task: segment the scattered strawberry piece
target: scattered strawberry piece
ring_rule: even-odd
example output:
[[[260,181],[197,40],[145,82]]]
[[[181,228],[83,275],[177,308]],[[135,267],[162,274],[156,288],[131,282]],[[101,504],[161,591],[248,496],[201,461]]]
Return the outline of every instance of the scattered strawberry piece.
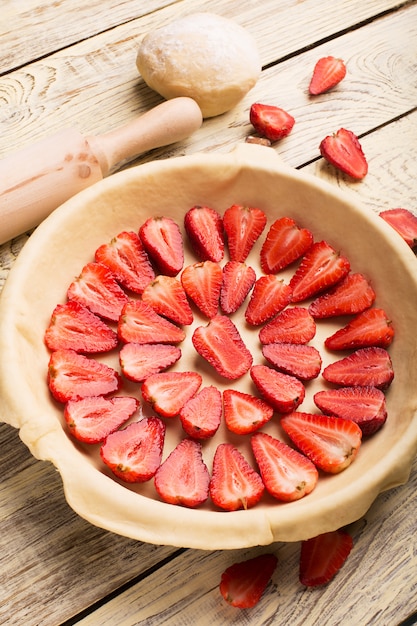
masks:
[[[220,303],[222,311],[227,314],[234,313],[241,305],[252,288],[256,280],[256,275],[254,269],[242,262],[234,261],[228,261],[223,269],[223,276],[220,294]]]
[[[395,208],[380,212],[379,216],[383,219],[400,234],[409,247],[414,248],[417,246],[417,216],[410,211],[404,208]]]
[[[213,436],[217,431],[220,425],[222,413],[222,397],[220,391],[214,386],[210,385],[201,389],[198,393],[186,402],[180,411],[179,415],[182,426],[184,430],[189,436],[199,440],[207,439]]]
[[[294,125],[295,120],[288,112],[281,108],[272,105],[268,105],[260,103],[253,103],[250,109],[250,121],[257,133],[265,137],[271,141],[276,141],[287,136],[291,131]]]
[[[223,259],[224,253],[224,238],[222,218],[216,210],[210,207],[204,206],[195,206],[186,212],[184,219],[184,226],[193,249],[200,260],[204,261],[209,260],[215,262],[219,262]]]
[[[292,375],[302,380],[311,380],[317,377],[321,371],[322,362],[320,354],[316,348],[312,346],[302,344],[282,343],[273,343],[263,345],[262,352],[267,361],[279,370],[286,374]]]
[[[150,280],[154,278],[155,274],[148,257],[144,249],[138,234],[133,232],[123,231],[116,236],[108,243],[102,245],[95,251],[95,260],[107,266],[113,273],[117,281],[125,288],[136,293],[141,293]]]
[[[290,303],[292,296],[292,288],[284,280],[273,274],[268,274],[257,279],[254,286],[250,299],[245,312],[245,317],[247,322],[252,325],[259,325],[269,320],[286,307]]]
[[[185,403],[196,394],[202,382],[202,376],[194,371],[176,372],[163,372],[151,375],[144,381],[141,388],[143,399],[151,405],[154,411],[163,417],[170,418],[178,415]]]
[[[327,56],[318,60],[314,68],[309,87],[309,93],[312,95],[318,95],[327,92],[339,83],[346,76],[346,67],[344,62],[342,59],[331,56]]]
[[[251,441],[252,449],[260,471],[263,482],[268,492],[278,500],[288,502],[300,499],[311,492],[316,486],[318,479],[318,472],[313,462],[305,456],[284,443],[263,432],[259,432],[252,436]]]
[[[172,451],[156,472],[154,479],[155,488],[161,498],[165,502],[191,508],[195,508],[207,500],[209,493],[210,474],[202,458],[202,448],[201,443],[188,439],[183,439]]]
[[[259,429],[272,419],[274,411],[271,406],[260,398],[234,389],[226,389],[223,393],[223,399],[224,417],[227,428],[232,432],[239,435],[252,433]]]
[[[235,563],[226,569],[221,576],[220,589],[221,594],[226,602],[232,606],[245,609],[254,607],[258,603],[268,584],[277,566],[277,557],[272,554],[265,553],[256,557],[243,561]]]
[[[369,386],[353,386],[336,389],[328,389],[317,392],[314,396],[314,401],[318,408],[324,413],[338,417],[351,420],[358,424],[365,436],[371,435],[381,428],[387,419],[387,412],[385,396],[381,390],[375,387]]]
[[[304,256],[298,268],[290,281],[290,286],[293,292],[292,297],[292,302],[299,302],[316,295],[337,283],[349,273],[350,268],[350,264],[347,258],[336,252],[334,248],[325,241],[314,242]]]
[[[313,242],[313,235],[308,229],[299,227],[293,218],[283,217],[276,220],[271,226],[261,249],[260,256],[261,267],[265,274],[275,273],[283,269],[303,256],[311,246]]]
[[[329,364],[324,369],[322,374],[324,379],[331,383],[346,386],[372,386],[384,390],[390,385],[394,377],[394,371],[391,359],[389,353],[383,348],[375,347],[371,346],[366,348],[358,349],[344,358]]]
[[[314,318],[321,319],[341,315],[358,314],[371,307],[375,300],[376,295],[372,287],[363,274],[359,273],[350,273],[336,285],[311,303],[308,309],[310,313]]]
[[[139,404],[137,398],[124,396],[109,398],[105,398],[101,396],[95,397],[87,397],[77,400],[69,400],[65,406],[64,413],[64,418],[69,428],[70,433],[78,440],[90,444],[95,444],[104,441],[108,435],[115,431],[131,417],[137,409]]]
[[[326,472],[334,474],[346,469],[355,459],[361,444],[362,432],[358,425],[353,421],[325,415],[294,412],[281,418],[281,424],[284,430],[296,446],[319,468]]]
[[[183,267],[184,260],[183,241],[181,232],[179,226],[172,218],[168,217],[153,216],[147,219],[142,225],[139,230],[139,236],[145,250],[158,269],[159,273],[169,276],[176,276]]]
[[[212,474],[209,487],[210,496],[214,504],[223,510],[234,511],[241,509],[249,509],[258,503],[264,491],[264,486],[261,478],[257,472],[251,467],[239,450],[229,443],[223,443],[218,445],[214,454]]]
[[[112,368],[103,363],[71,350],[58,350],[52,352],[48,366],[47,383],[54,398],[61,403],[65,403],[70,400],[76,400],[84,397],[106,395],[118,390],[121,385],[121,379],[118,373]]]
[[[205,326],[197,327],[194,331],[192,338],[193,345],[197,352],[222,376],[228,379],[236,379],[240,377],[248,371],[252,363],[252,356],[246,347],[237,329],[232,320],[225,316],[217,315]]]
[[[179,360],[181,356],[181,350],[176,346],[168,344],[149,344],[127,343],[122,346],[119,355],[119,361],[123,375],[129,380],[136,382],[142,382],[151,375],[165,370]]]
[[[227,236],[227,241],[229,252],[230,260],[243,263],[247,258],[255,243],[263,231],[267,221],[266,215],[261,209],[257,208],[234,204],[226,210],[223,216],[223,226]]]
[[[360,348],[374,346],[385,348],[390,345],[394,337],[394,329],[390,320],[384,310],[379,308],[370,308],[359,314],[354,318],[345,326],[337,331],[325,340],[325,347],[331,350],[343,350]]]
[[[368,164],[360,143],[357,137],[352,131],[342,128],[334,134],[327,136],[322,140],[319,147],[321,155],[332,165],[343,172],[355,179],[361,179],[365,177],[368,171]]]
[[[83,305],[75,301],[69,301],[65,304],[58,304],[53,311],[49,325],[45,332],[44,338],[46,346],[52,351],[69,349],[82,353],[100,353],[109,351],[117,346],[118,340],[116,333],[100,318]]]
[[[253,365],[250,371],[250,375],[262,397],[277,411],[284,414],[292,412],[303,402],[305,395],[305,388],[301,381],[294,377],[277,371],[265,365]]]
[[[117,321],[121,313],[122,308],[129,298],[116,280],[113,273],[109,268],[100,263],[91,262],[85,265],[80,274],[70,285],[67,291],[67,296],[69,300],[76,301],[85,306],[94,313],[105,319],[112,321]]]
[[[277,342],[300,344],[308,343],[316,335],[316,325],[314,320],[306,308],[302,307],[292,307],[284,310],[262,328],[259,333],[259,339],[262,344],[267,344]]]
[[[183,271],[181,277],[181,281],[186,294],[203,314],[210,319],[218,314],[219,301],[223,276],[222,269],[219,264],[212,261],[205,261],[187,266]]]
[[[159,275],[147,285],[144,290],[141,297],[143,301],[150,305],[158,314],[168,318],[171,321],[180,325],[190,325],[193,320],[193,315],[184,289],[180,281],[174,277],[162,275]]]
[[[350,534],[346,531],[340,529],[335,531],[331,531],[301,542],[301,547],[299,571],[299,578],[302,585],[309,586],[316,586],[326,584],[333,578],[343,565],[348,557],[353,546],[353,540]]]
[[[108,436],[105,442],[100,449],[100,455],[103,461],[120,480],[130,483],[140,483],[148,481],[153,477],[161,462],[162,452],[165,436],[165,426],[161,419],[154,417],[148,417],[132,423],[122,430],[118,430]]]
[[[149,343],[179,343],[184,340],[185,336],[184,330],[157,314],[151,306],[141,300],[130,300],[124,307],[118,323],[117,332],[120,340],[126,343],[138,343],[142,344]]]

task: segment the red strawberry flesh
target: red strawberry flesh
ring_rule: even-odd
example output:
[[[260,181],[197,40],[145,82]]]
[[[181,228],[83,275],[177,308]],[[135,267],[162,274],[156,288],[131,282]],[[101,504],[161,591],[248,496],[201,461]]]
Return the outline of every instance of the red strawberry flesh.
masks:
[[[277,371],[267,366],[261,365],[254,365],[249,372],[257,388],[261,395],[274,409],[280,413],[288,413],[293,411],[303,402],[305,395],[305,388],[301,381],[294,377]]]
[[[148,218],[142,225],[139,230],[139,235],[144,248],[158,269],[159,272],[168,276],[176,276],[183,267],[184,260],[183,241],[181,232],[177,223],[172,218],[161,216]]]
[[[299,571],[299,577],[301,584],[311,587],[325,584],[332,580],[343,565],[348,557],[353,546],[353,541],[351,535],[346,531],[341,529],[322,534],[302,542],[301,547]]]
[[[333,166],[355,179],[359,180],[364,178],[368,171],[368,164],[360,143],[357,137],[352,131],[342,128],[334,134],[327,136],[322,140],[319,147],[321,155]]]
[[[277,562],[277,557],[272,554],[265,553],[248,560],[234,563],[224,571],[221,577],[220,588],[220,592],[226,602],[232,606],[244,609],[253,607],[258,603],[268,584],[276,568]]]
[[[270,274],[258,278],[255,284],[248,304],[245,313],[245,317],[248,323],[252,325],[259,325],[269,320],[284,309],[290,303],[292,296],[292,291],[291,287],[276,275]]]
[[[221,216],[215,209],[205,206],[194,206],[186,212],[184,219],[184,225],[190,242],[198,258],[203,261],[208,260],[215,262],[219,262],[223,259],[224,253],[224,246],[223,225]]]
[[[232,432],[239,435],[252,433],[260,428],[270,421],[273,416],[273,408],[267,403],[260,398],[234,389],[226,389],[223,393],[223,399],[224,417],[227,428]]]
[[[276,342],[280,342],[298,344],[305,344],[314,338],[316,331],[316,325],[313,318],[306,308],[296,306],[291,308],[287,308],[281,312],[261,329],[259,333],[259,339],[262,344],[267,344]]]
[[[220,296],[220,304],[222,311],[226,314],[234,313],[242,304],[255,283],[256,277],[255,271],[249,266],[243,263],[236,261],[228,261],[223,269],[223,275]]]
[[[223,215],[223,225],[227,238],[230,260],[233,261],[244,262],[264,229],[267,221],[266,215],[260,208],[250,207],[235,204],[228,208]]]
[[[191,300],[204,316],[210,319],[216,316],[218,312],[220,296],[223,278],[223,274],[222,269],[218,263],[209,260],[202,262],[193,264],[186,267],[181,275],[181,282],[186,293]]]
[[[359,314],[354,318],[345,326],[337,331],[325,340],[325,346],[330,350],[346,350],[374,346],[386,348],[390,345],[394,337],[394,329],[392,324],[385,311],[379,308],[370,308]]]
[[[378,214],[383,219],[400,234],[409,247],[415,248],[417,244],[417,216],[406,208],[395,208],[383,211]]]
[[[327,56],[318,60],[314,68],[309,87],[309,93],[312,95],[318,95],[326,92],[342,81],[346,74],[346,67],[344,62],[342,59],[331,56]]]
[[[262,348],[262,353],[269,363],[284,373],[294,376],[302,380],[311,380],[317,377],[320,372],[322,363],[320,354],[314,346],[300,344],[284,343],[265,344]]]
[[[265,137],[271,141],[276,141],[285,137],[291,132],[295,122],[293,116],[283,109],[275,106],[259,103],[253,103],[250,109],[250,121],[259,135]]]
[[[220,392],[215,386],[211,385],[201,389],[198,393],[186,402],[180,411],[179,415],[182,426],[187,435],[195,439],[202,440],[212,437],[217,431],[221,423],[222,411],[222,397]]]
[[[129,380],[136,382],[142,382],[151,375],[165,370],[179,360],[181,356],[181,350],[176,346],[168,344],[146,344],[128,343],[123,345],[119,353],[119,359],[123,375]]]
[[[275,273],[285,268],[305,254],[313,242],[313,235],[308,229],[300,228],[292,218],[284,217],[278,219],[271,225],[261,249],[260,256],[261,268],[265,274]]]
[[[324,379],[331,383],[344,386],[373,386],[378,388],[384,390],[390,385],[394,377],[394,371],[391,359],[389,353],[383,348],[371,346],[370,347],[358,349],[347,356],[331,363],[325,367],[322,374]]]
[[[320,296],[309,305],[308,310],[311,315],[317,319],[321,319],[341,315],[352,315],[360,313],[373,305],[376,295],[371,285],[364,275],[359,273],[353,273],[348,275],[332,288]]]
[[[155,412],[164,417],[170,418],[177,415],[188,400],[193,397],[198,390],[202,382],[202,376],[196,372],[188,371],[183,372],[163,372],[151,375],[143,382],[141,390],[143,399],[151,405]]]
[[[130,300],[124,307],[118,323],[117,333],[122,342],[129,343],[139,343],[143,344],[152,343],[179,343],[185,339],[185,332],[180,328],[168,320],[157,314],[151,306],[141,300]]]

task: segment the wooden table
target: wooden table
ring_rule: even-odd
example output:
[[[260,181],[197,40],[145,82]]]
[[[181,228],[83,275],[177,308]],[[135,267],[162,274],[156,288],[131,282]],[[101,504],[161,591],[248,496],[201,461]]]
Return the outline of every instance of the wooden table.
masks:
[[[185,142],[140,156],[135,164],[168,156],[229,149],[252,132],[247,113],[252,102],[262,101],[283,107],[296,117],[296,132],[274,146],[289,165],[324,178],[356,195],[376,212],[401,205],[417,213],[417,2],[393,0],[268,0],[236,3],[217,0],[89,0],[5,0],[0,13],[0,158],[67,125],[77,127],[84,133],[98,134],[124,123],[162,100],[147,88],[136,71],[135,58],[139,42],[148,31],[179,16],[205,9],[236,20],[256,37],[264,68],[258,84],[236,108],[221,117],[206,120],[201,129]],[[212,552],[142,544],[95,528],[72,512],[65,500],[59,475],[50,464],[33,459],[13,428],[3,423],[0,427],[0,572],[0,623],[20,626],[70,624],[103,625],[267,624],[321,626],[396,626],[417,610],[417,461],[407,484],[380,495],[364,517],[352,526],[355,546],[348,561],[334,581],[324,588],[305,589],[297,582],[299,544],[276,544],[270,547],[279,557],[279,567],[267,592],[257,607],[249,612],[228,607],[217,591],[221,572],[233,562],[257,554],[257,549]],[[357,184],[325,164],[319,157],[318,145],[321,138],[343,126],[358,134],[369,162],[369,175]],[[317,58],[330,54],[344,58],[349,71],[342,87],[312,101],[307,94],[308,81]],[[0,278],[2,285],[28,235],[23,235],[0,247]]]

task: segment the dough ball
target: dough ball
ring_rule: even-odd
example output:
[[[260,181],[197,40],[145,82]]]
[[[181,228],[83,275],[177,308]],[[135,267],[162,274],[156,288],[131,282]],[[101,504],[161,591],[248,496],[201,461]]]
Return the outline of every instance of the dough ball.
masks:
[[[177,20],[146,35],[139,48],[137,56],[137,68],[148,86],[167,99],[179,96],[187,96],[193,98],[201,108],[204,117],[216,116],[233,108],[256,83],[261,71],[261,61],[255,40],[246,30],[233,21],[211,13],[201,12]]]

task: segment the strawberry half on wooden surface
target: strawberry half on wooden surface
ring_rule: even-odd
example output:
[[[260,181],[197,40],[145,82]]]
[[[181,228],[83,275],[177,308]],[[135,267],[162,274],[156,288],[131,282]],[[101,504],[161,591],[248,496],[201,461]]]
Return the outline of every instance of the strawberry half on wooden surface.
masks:
[[[163,372],[151,375],[143,382],[141,390],[143,399],[150,404],[154,411],[163,417],[171,418],[179,414],[186,402],[195,395],[201,385],[202,381],[201,375],[196,372],[190,371],[185,371],[177,372]]]
[[[282,372],[306,381],[316,378],[320,373],[322,362],[319,351],[313,346],[301,344],[283,343],[265,344],[262,348],[262,353],[266,360],[276,368]]]
[[[223,274],[221,266],[215,262],[207,260],[207,261],[200,262],[187,266],[183,271],[181,275],[181,282],[186,293],[191,300],[203,315],[210,319],[216,316],[218,312],[220,296],[223,278]]]
[[[325,339],[325,346],[330,350],[344,350],[361,348],[373,346],[386,348],[392,343],[395,332],[391,321],[385,311],[380,308],[369,308],[355,317],[342,328],[329,337]]]
[[[230,260],[243,263],[247,258],[255,243],[265,228],[267,221],[266,215],[261,209],[257,208],[234,204],[225,211],[223,217],[223,226],[226,234]]]
[[[302,585],[311,587],[325,584],[332,580],[343,565],[351,552],[353,545],[353,540],[351,535],[343,529],[340,529],[335,531],[331,531],[301,542],[301,546],[299,570],[299,579]]]
[[[181,232],[179,226],[172,218],[163,216],[154,216],[147,219],[142,225],[139,230],[139,236],[142,242],[144,248],[150,258],[154,263],[160,273],[169,276],[176,276],[183,267],[184,259],[183,241]]]
[[[136,382],[142,382],[151,375],[163,371],[178,361],[182,354],[180,349],[176,346],[169,344],[149,344],[127,343],[122,346],[119,354],[119,358],[122,374],[129,380]]]
[[[390,385],[394,377],[394,371],[392,361],[388,352],[384,348],[372,347],[361,348],[341,359],[327,365],[324,369],[322,374],[324,379],[331,383],[344,386],[372,386],[384,390]]]
[[[371,307],[375,300],[376,295],[371,285],[364,275],[360,273],[350,273],[344,278],[338,284],[314,300],[308,308],[310,314],[316,319],[320,319],[342,315],[348,315],[357,314]]]
[[[368,171],[368,163],[357,136],[352,131],[342,128],[332,135],[326,136],[321,142],[319,147],[321,155],[332,165],[341,171],[353,178],[359,180],[364,178]]]
[[[220,391],[215,386],[211,385],[203,388],[198,392],[184,404],[179,413],[179,417],[184,431],[191,437],[198,440],[204,440],[214,436],[220,426],[222,414],[222,396]]]
[[[403,208],[395,208],[379,212],[379,216],[387,222],[392,227],[397,231],[410,248],[415,248],[417,245],[417,216],[407,209]]]
[[[273,222],[268,232],[260,252],[260,256],[261,268],[265,274],[275,273],[285,268],[305,254],[313,242],[313,235],[308,229],[299,227],[297,223],[292,218],[286,217],[282,217]]]
[[[333,56],[327,56],[318,60],[314,68],[312,77],[309,86],[309,93],[312,95],[318,95],[327,92],[343,80],[346,74],[346,66],[344,62],[341,58],[336,58]]]
[[[278,560],[274,554],[268,553],[264,553],[245,561],[237,562],[233,564],[224,571],[221,577],[220,588],[220,592],[226,602],[234,607],[245,609],[254,607],[260,600],[276,568]]]
[[[138,343],[142,344],[153,343],[175,344],[183,341],[185,337],[185,333],[183,329],[161,316],[148,304],[141,300],[130,300],[124,307],[118,323],[117,333],[121,341],[125,343]]]
[[[194,206],[186,212],[184,219],[184,226],[192,247],[199,259],[203,261],[208,260],[215,262],[219,262],[223,259],[224,253],[224,235],[222,218],[216,210],[207,206]]]
[[[180,280],[174,277],[163,275],[159,275],[149,283],[145,288],[141,297],[142,301],[148,304],[159,314],[180,325],[190,325],[193,320],[193,314],[184,289]]]
[[[250,375],[262,397],[278,412],[283,414],[292,412],[303,402],[305,395],[305,388],[300,380],[292,376],[277,371],[267,366],[258,364],[253,366],[250,371]]]
[[[260,398],[256,396],[233,389],[226,389],[223,393],[223,403],[224,417],[227,428],[232,432],[240,435],[252,433],[259,429],[272,419],[274,411],[271,406]]]
[[[294,125],[295,121],[293,116],[283,109],[276,106],[259,103],[253,103],[250,109],[250,121],[258,134],[272,141],[276,141],[285,137],[290,133]]]
[[[245,317],[247,322],[252,325],[259,325],[269,320],[284,309],[291,301],[292,297],[292,289],[289,284],[285,283],[283,279],[273,274],[268,274],[257,279],[254,285],[252,293],[245,311]]]
[[[227,314],[232,314],[241,306],[256,281],[256,274],[253,268],[241,262],[235,261],[228,261],[223,268],[223,276],[220,294],[220,305],[223,312]]]
[[[261,329],[259,333],[259,339],[262,344],[267,344],[276,342],[280,342],[298,344],[305,344],[314,338],[316,331],[316,324],[313,318],[306,308],[302,307],[292,307],[284,310],[280,313],[263,327]]]

